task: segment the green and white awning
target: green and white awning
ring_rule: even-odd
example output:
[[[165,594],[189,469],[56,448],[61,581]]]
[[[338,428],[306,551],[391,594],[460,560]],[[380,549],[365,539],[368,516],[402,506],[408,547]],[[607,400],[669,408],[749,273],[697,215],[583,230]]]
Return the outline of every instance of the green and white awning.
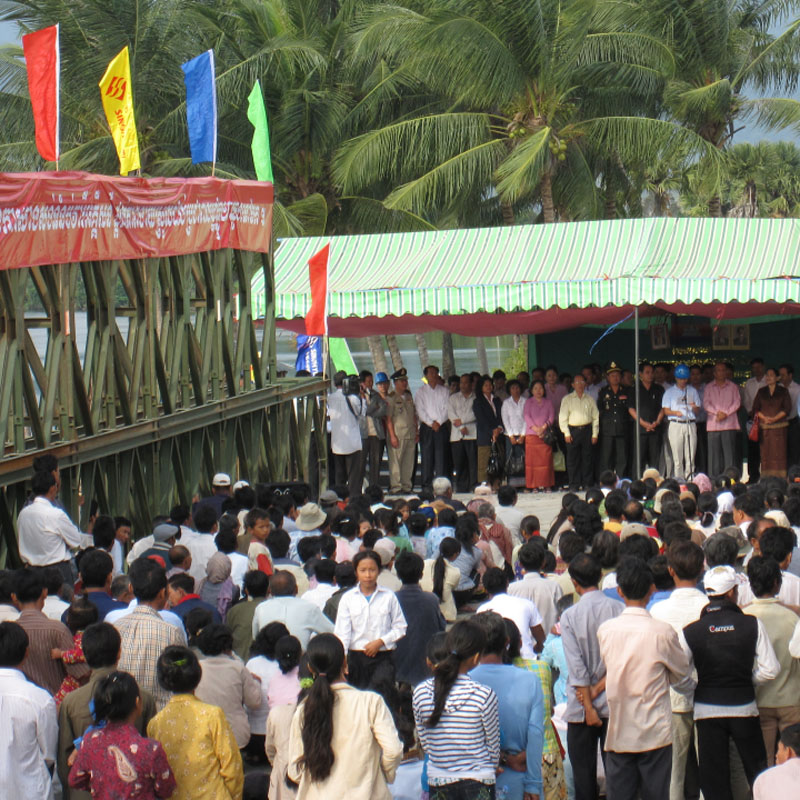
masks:
[[[286,321],[303,319],[310,305],[307,260],[329,242],[331,247],[329,274],[329,313],[332,320],[397,318],[427,315],[434,317],[541,311],[551,309],[596,309],[634,305],[667,306],[711,306],[721,304],[800,304],[800,220],[742,219],[647,218],[641,219],[375,235],[285,239],[277,249],[275,262],[276,318]],[[258,275],[253,284],[255,309],[263,307],[263,277]]]

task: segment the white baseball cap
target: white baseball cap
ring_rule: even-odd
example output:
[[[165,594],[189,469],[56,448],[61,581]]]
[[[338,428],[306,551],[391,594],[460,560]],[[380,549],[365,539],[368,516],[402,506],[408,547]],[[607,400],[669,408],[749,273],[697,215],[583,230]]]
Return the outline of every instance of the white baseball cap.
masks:
[[[704,586],[709,596],[718,596],[725,595],[738,584],[737,574],[731,566],[719,565],[707,571],[704,577]]]
[[[212,482],[212,487],[231,487],[231,479],[229,475],[221,472],[214,475]]]

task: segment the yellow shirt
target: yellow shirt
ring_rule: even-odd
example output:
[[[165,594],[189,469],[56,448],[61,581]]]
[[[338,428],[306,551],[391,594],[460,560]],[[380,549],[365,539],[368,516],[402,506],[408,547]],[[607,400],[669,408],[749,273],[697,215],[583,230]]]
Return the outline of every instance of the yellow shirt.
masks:
[[[244,783],[242,759],[232,730],[220,708],[201,702],[191,694],[177,694],[172,696],[166,707],[151,720],[146,734],[162,743],[177,782],[177,788],[171,800],[241,800]]]

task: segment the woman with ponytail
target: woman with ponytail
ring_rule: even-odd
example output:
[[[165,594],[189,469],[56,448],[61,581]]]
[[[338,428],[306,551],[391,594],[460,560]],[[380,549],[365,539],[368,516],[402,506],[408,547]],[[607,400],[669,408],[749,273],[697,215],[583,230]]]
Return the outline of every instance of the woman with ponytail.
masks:
[[[139,688],[133,676],[125,672],[115,671],[98,680],[93,695],[94,725],[84,735],[75,754],[69,777],[70,788],[91,792],[92,797],[101,800],[132,797],[131,789],[135,781],[138,787],[135,794],[136,800],[152,800],[171,797],[176,787],[176,782],[161,743],[141,736],[134,726],[143,709]]]
[[[433,592],[439,599],[441,612],[447,622],[455,622],[457,615],[456,605],[453,592],[456,591],[461,580],[461,571],[452,563],[461,555],[462,547],[459,541],[452,537],[446,537],[439,543],[439,554],[437,558],[426,560],[420,585],[424,591]]]
[[[413,711],[419,737],[428,759],[427,774],[431,800],[495,800],[496,771],[500,755],[500,734],[497,696],[492,689],[472,680],[468,674],[478,663],[486,643],[486,636],[480,624],[470,620],[455,622],[445,640],[446,657],[435,665],[433,678],[423,682],[414,689]]]
[[[717,516],[718,512],[718,505],[717,496],[712,492],[704,492],[699,495],[697,503],[697,508],[700,515],[699,523],[694,526],[703,533],[706,538],[716,532],[718,520]]]
[[[289,748],[288,778],[298,784],[297,800],[390,800],[391,794],[387,785],[394,780],[395,772],[402,758],[403,748],[386,704],[377,693],[359,690],[349,685],[346,679],[347,664],[342,643],[334,634],[320,634],[310,641],[306,655],[312,682],[292,721]]]

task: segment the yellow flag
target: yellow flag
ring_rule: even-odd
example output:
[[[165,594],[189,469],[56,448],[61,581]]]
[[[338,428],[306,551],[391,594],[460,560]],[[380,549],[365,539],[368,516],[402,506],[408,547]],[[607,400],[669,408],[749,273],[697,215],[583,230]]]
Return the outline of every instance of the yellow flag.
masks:
[[[133,105],[129,53],[127,45],[109,64],[105,73],[99,84],[104,110],[117,151],[120,162],[120,174],[124,176],[131,171],[141,168]]]

